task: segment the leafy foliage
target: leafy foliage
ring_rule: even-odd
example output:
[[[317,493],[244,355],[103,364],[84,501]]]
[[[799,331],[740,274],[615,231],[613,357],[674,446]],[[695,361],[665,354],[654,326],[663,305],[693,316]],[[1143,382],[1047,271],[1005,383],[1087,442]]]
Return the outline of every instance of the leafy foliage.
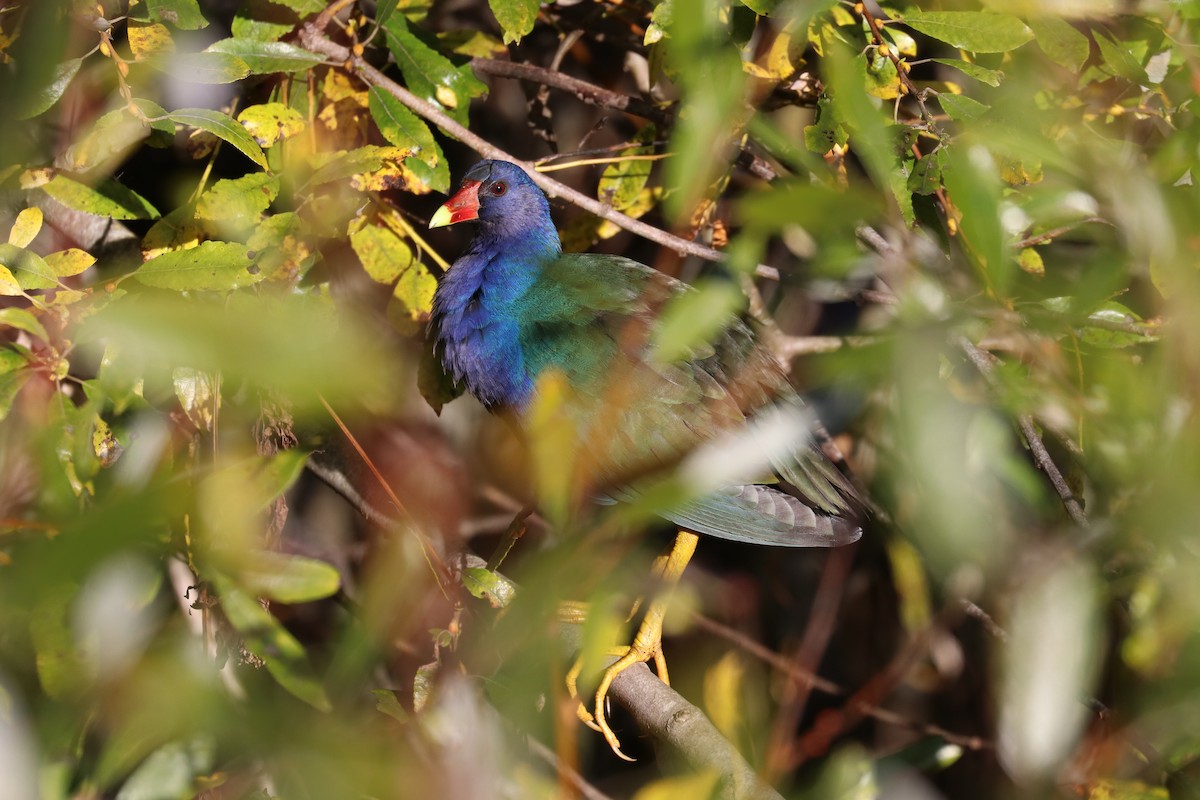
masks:
[[[905,8],[830,2],[464,3],[247,0],[228,10],[191,0],[15,1],[0,15],[0,276],[0,762],[11,797],[238,797],[555,796],[556,770],[511,732],[528,733],[568,760],[599,745],[562,721],[563,637],[598,659],[621,634],[632,597],[649,593],[650,556],[628,532],[653,528],[655,504],[686,488],[687,465],[635,505],[597,506],[575,481],[590,444],[573,441],[550,380],[525,449],[467,399],[446,406],[459,393],[431,363],[423,335],[437,278],[463,244],[459,232],[427,234],[423,224],[481,145],[522,157],[627,216],[563,215],[567,249],[617,249],[689,280],[697,289],[666,308],[658,353],[701,352],[723,320],[749,305],[809,389],[878,509],[854,558],[700,546],[705,578],[683,588],[668,619],[686,628],[691,607],[719,621],[667,642],[674,684],[787,797],[873,796],[923,781],[946,796],[1047,796],[1066,784],[1093,798],[1190,797],[1195,793],[1200,450],[1195,401],[1198,237],[1195,2],[1136,5],[924,2]],[[736,783],[698,739],[663,779],[624,774],[639,798],[716,795]],[[679,259],[625,233],[633,217],[678,234],[675,250],[711,243],[725,264]],[[558,536],[519,509],[533,487]],[[590,603],[583,626],[567,626],[566,600]],[[525,531],[502,573],[492,552]],[[618,770],[599,753],[583,770],[592,778]],[[315,475],[352,499],[348,508]]]

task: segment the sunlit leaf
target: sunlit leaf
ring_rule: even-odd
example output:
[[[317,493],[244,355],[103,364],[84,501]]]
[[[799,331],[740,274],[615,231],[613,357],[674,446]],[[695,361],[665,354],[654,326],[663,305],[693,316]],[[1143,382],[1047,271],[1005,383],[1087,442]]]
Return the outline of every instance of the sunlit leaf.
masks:
[[[244,128],[226,114],[208,109],[188,108],[171,112],[168,117],[177,123],[205,130],[232,145],[261,167],[267,168],[266,158],[260,147]]]
[[[505,44],[516,43],[533,30],[540,7],[540,0],[489,0],[489,4],[494,14],[503,34]]]
[[[597,190],[598,197],[609,205],[618,210],[624,211],[637,201],[648,180],[654,162],[647,160],[618,160],[606,166],[600,178]],[[653,154],[653,147],[648,145],[631,147],[621,151],[616,155],[617,159]],[[657,130],[656,125],[648,124],[638,131],[632,141],[651,143],[656,138]]]
[[[281,103],[266,103],[248,107],[238,114],[237,120],[262,148],[270,147],[280,141],[285,141],[306,130],[307,122],[299,112]]]
[[[168,28],[160,23],[141,23],[131,20],[127,28],[128,41],[135,59],[141,60],[170,55],[177,48]]]
[[[414,255],[409,245],[387,226],[367,223],[350,233],[350,243],[368,275],[377,282],[390,285],[413,263]]]
[[[464,570],[462,577],[463,585],[471,595],[477,598],[487,600],[493,608],[505,608],[512,602],[516,593],[516,586],[501,574],[484,568],[471,567]]]
[[[278,178],[267,173],[253,173],[240,178],[219,180],[198,199],[194,213],[198,219],[215,220],[256,220],[272,203],[279,191],[280,185]]]
[[[720,782],[720,775],[718,771],[710,768],[687,776],[661,778],[645,786],[633,796],[633,800],[673,800],[686,797],[696,800],[708,800],[716,795]]]
[[[409,28],[409,24],[403,15],[393,15],[384,28],[388,45],[404,77],[407,88],[418,96],[442,106],[459,122],[466,123],[467,106],[470,99],[484,93],[487,87],[471,74],[469,66],[457,67],[441,54],[431,48],[414,35]]]
[[[5,267],[22,290],[55,288],[58,284],[57,278],[52,270],[41,257],[30,251],[3,242],[0,246],[0,266]]]
[[[1007,52],[1016,49],[1031,40],[1035,34],[1020,19],[1012,15],[988,11],[909,11],[902,16],[902,23],[926,35],[962,49],[979,53]]]
[[[194,248],[167,252],[146,262],[134,274],[135,279],[148,286],[179,291],[195,290],[228,291],[256,283],[265,277],[254,266],[245,246],[228,242],[206,241]]]
[[[41,230],[44,215],[39,207],[31,206],[20,211],[9,232],[8,243],[21,248],[27,247],[34,239]]]
[[[296,72],[305,70],[322,62],[324,57],[293,45],[282,42],[267,42],[250,39],[227,38],[219,41],[209,46],[204,52],[209,53],[220,53],[236,57],[246,64],[250,69],[252,74],[265,74],[277,72]]]
[[[67,207],[98,216],[124,220],[133,219],[156,219],[160,214],[149,202],[132,190],[111,179],[107,179],[93,186],[73,180],[62,174],[57,174],[41,189]]]
[[[202,14],[197,0],[144,0],[145,6],[152,18],[169,24],[182,30],[194,30],[207,27],[208,23]]]

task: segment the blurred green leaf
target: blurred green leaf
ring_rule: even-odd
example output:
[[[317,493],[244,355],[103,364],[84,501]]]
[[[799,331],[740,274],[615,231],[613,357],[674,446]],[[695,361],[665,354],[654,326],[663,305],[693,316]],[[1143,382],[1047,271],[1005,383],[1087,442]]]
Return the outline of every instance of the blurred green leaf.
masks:
[[[282,603],[292,604],[311,602],[336,594],[341,585],[340,576],[335,568],[323,561],[306,557],[266,551],[259,552],[247,555],[239,575],[241,586],[251,593]],[[302,468],[304,461],[300,459],[296,462]]]
[[[213,43],[203,52],[225,54],[238,58],[248,66],[252,74],[289,73],[303,71],[322,62],[324,57],[288,43],[250,39],[229,38]]]
[[[24,331],[48,343],[50,339],[44,326],[34,315],[25,309],[14,307],[0,309],[0,325]]]
[[[52,82],[47,86],[32,96],[27,104],[19,113],[18,118],[23,119],[31,118],[39,115],[50,109],[63,95],[82,65],[82,58],[75,58],[59,63],[55,68]]]
[[[267,169],[266,158],[259,146],[244,128],[227,115],[217,111],[198,108],[185,108],[173,112],[168,115],[170,119],[177,123],[194,127],[209,132],[232,145],[261,167]]]
[[[999,86],[1005,74],[1001,71],[984,67],[978,64],[960,59],[934,58],[933,62],[953,67],[969,77],[993,87]]]
[[[262,660],[269,672],[284,689],[320,711],[328,712],[333,708],[323,687],[316,677],[301,644],[251,595],[231,583],[228,579],[218,576],[213,579],[221,600],[221,607],[231,624],[242,635],[245,648]]]
[[[966,242],[968,252],[979,265],[989,285],[1003,296],[1013,275],[1013,266],[1005,251],[1005,235],[1001,226],[1001,190],[995,162],[988,150],[980,145],[961,146],[944,151],[943,162],[945,186],[952,201],[961,212],[960,231]]]
[[[116,800],[174,800],[195,795],[196,779],[212,771],[215,763],[215,747],[212,739],[198,738],[185,742],[173,742],[165,745],[154,752],[137,768],[116,794]]]
[[[965,95],[959,95],[948,93],[942,93],[938,95],[938,100],[946,114],[952,119],[959,122],[976,120],[988,111],[988,106]]]
[[[164,253],[146,262],[134,274],[135,279],[148,286],[179,291],[197,290],[228,291],[256,283],[266,277],[255,268],[245,246],[237,243],[206,241],[194,248]]]
[[[1054,15],[1050,14],[1031,18],[1028,23],[1035,33],[1038,46],[1051,60],[1070,71],[1077,72],[1081,70],[1089,55],[1090,47],[1088,37],[1066,20]]]
[[[640,789],[634,796],[632,800],[673,800],[686,797],[692,800],[707,800],[715,796],[720,784],[720,773],[715,769],[710,768],[685,776],[661,778]]]
[[[1144,84],[1149,81],[1144,67],[1132,54],[1127,44],[1116,40],[1112,35],[1104,31],[1099,31],[1094,38],[1102,56],[1100,68],[1109,74],[1126,79],[1137,84]]]
[[[172,76],[182,81],[201,84],[227,84],[236,82],[252,74],[251,66],[238,56],[219,52],[198,52],[177,54],[160,57],[160,63]]]
[[[326,4],[321,0],[271,0],[279,5],[284,6],[304,16],[315,14],[325,10]]]
[[[733,321],[745,303],[745,297],[737,285],[725,280],[711,280],[696,284],[694,290],[681,293],[671,298],[663,309],[658,326],[654,330],[650,356],[656,363],[669,364],[694,355],[697,348],[702,349]]]
[[[1011,51],[1030,41],[1034,36],[1033,31],[1015,16],[989,11],[934,11],[926,12],[910,10],[903,15],[900,22],[930,37],[947,43],[955,47],[978,53],[994,53]]]

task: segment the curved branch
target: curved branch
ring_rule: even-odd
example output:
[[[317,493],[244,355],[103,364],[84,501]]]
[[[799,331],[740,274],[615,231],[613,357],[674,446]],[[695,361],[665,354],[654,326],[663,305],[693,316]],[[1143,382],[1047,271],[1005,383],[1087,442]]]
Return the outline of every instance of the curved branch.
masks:
[[[306,48],[352,67],[367,83],[385,90],[418,115],[439,126],[444,132],[461,141],[486,158],[511,161],[520,165],[529,173],[531,180],[551,197],[559,197],[603,219],[685,256],[692,256],[715,262],[724,261],[724,255],[715,249],[685,239],[632,218],[535,170],[532,165],[519,159],[478,136],[451,118],[432,103],[418,97],[386,76],[362,57],[354,54],[350,49],[329,39],[314,22],[302,27],[301,40]],[[780,274],[776,268],[761,264],[756,267],[756,275],[777,280]]]

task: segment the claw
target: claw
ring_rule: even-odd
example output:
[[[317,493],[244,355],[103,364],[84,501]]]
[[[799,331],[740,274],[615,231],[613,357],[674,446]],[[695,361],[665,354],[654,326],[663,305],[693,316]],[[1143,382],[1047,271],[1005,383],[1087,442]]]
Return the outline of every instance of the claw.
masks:
[[[651,602],[631,645],[612,651],[618,658],[603,673],[590,708],[580,702],[576,714],[582,722],[601,733],[615,754],[626,761],[635,761],[621,751],[619,740],[607,722],[606,711],[608,692],[613,682],[620,674],[633,665],[653,660],[658,677],[669,686],[669,675],[661,641],[663,622],[668,597],[664,594]],[[696,546],[697,535],[680,529],[670,554],[655,560],[654,573],[671,587],[677,583]],[[583,666],[581,657],[575,661],[566,676],[567,689],[572,698],[578,697],[578,679]]]

